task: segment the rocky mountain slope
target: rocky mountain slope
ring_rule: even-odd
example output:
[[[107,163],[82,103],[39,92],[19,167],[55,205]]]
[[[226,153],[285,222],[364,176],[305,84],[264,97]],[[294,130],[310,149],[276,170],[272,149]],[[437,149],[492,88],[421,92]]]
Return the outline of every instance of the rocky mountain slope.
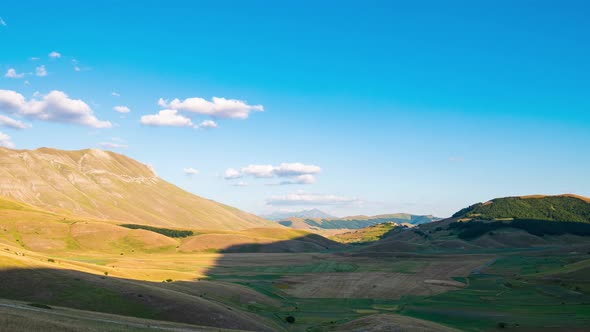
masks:
[[[163,226],[214,229],[230,229],[235,230],[259,227],[282,227],[277,224],[229,206],[191,194],[159,178],[149,166],[117,153],[94,149],[67,151],[45,148],[33,150],[14,150],[0,147],[0,195],[51,211],[84,217],[106,219],[131,223]]]

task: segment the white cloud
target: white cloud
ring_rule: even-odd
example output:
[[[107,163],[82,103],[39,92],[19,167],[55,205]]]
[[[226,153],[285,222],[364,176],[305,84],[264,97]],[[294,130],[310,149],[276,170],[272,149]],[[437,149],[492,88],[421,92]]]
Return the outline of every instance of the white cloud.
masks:
[[[274,176],[275,175],[274,173],[275,167],[271,165],[251,165],[244,167],[241,169],[241,173],[245,175],[250,175],[257,178],[270,178]]]
[[[143,125],[154,126],[162,126],[185,127],[194,127],[194,125],[191,120],[191,119],[179,114],[176,110],[161,110],[158,114],[142,116],[140,121]]]
[[[45,67],[46,66],[42,65],[38,67],[37,67],[35,72],[36,74],[36,76],[43,77],[47,76],[47,72]]]
[[[22,78],[26,75],[23,73],[18,74],[14,68],[9,68],[4,76],[4,77],[9,78]]]
[[[240,181],[236,183],[231,184],[233,185],[231,186],[240,187],[244,187],[248,186],[248,183],[243,181]]]
[[[73,123],[96,128],[109,128],[113,125],[108,121],[104,121],[98,120],[94,114],[92,109],[82,100],[69,98],[64,92],[55,90],[44,96],[36,93],[30,100],[26,100],[24,96],[12,90],[0,90],[0,111],[45,121],[49,121],[65,123]]]
[[[291,178],[293,179],[278,183],[279,185],[296,184],[310,184],[315,183],[315,174],[321,173],[321,167],[314,165],[308,165],[301,163],[282,163],[278,166],[268,165],[249,165],[238,170],[231,168],[226,171],[225,179],[234,179],[245,176],[251,176],[257,178],[271,178],[275,177],[284,178]],[[228,172],[232,176],[227,176]]]
[[[209,120],[204,120],[206,121],[202,121],[198,126],[200,128],[205,128],[210,129],[219,127],[218,126],[218,125],[215,121]]]
[[[97,144],[103,148],[114,149],[123,149],[128,148],[128,145],[112,142],[101,142]]]
[[[111,94],[113,96],[118,97],[122,96],[118,93],[113,91]]]
[[[264,109],[262,105],[248,105],[245,101],[215,97],[213,97],[211,101],[196,97],[194,98],[188,98],[182,101],[178,99],[175,99],[170,102],[161,98],[158,100],[158,105],[164,108],[183,111],[220,118],[240,119],[244,119],[248,118],[249,114],[254,111],[263,111]]]
[[[225,172],[224,174],[224,178],[227,179],[234,179],[241,178],[242,176],[242,175],[239,171],[232,168],[228,168]]]
[[[49,53],[48,56],[53,59],[61,58],[61,53],[54,51],[53,51]]]
[[[31,127],[31,125],[11,118],[0,114],[0,126],[7,127],[15,129],[26,129]]]
[[[302,175],[298,176],[292,180],[283,181],[278,184],[280,185],[301,184],[312,184],[316,182],[316,177],[310,174],[304,174],[306,175]]]
[[[1,132],[0,133],[0,146],[6,147],[9,148],[14,148],[15,146],[16,145],[12,142],[11,137]]]
[[[130,111],[130,109],[126,106],[117,106],[113,107],[113,110],[120,113],[129,113]]]
[[[276,166],[274,171],[277,176],[286,177],[292,176],[296,176],[308,174],[316,174],[322,171],[319,166],[311,165],[307,165],[300,163],[281,163],[277,168]]]
[[[317,194],[302,192],[293,193],[281,196],[274,196],[266,200],[266,204],[276,206],[288,206],[292,205],[299,206],[317,206],[340,205],[348,205],[359,202],[359,200],[355,198],[350,198],[328,194]]]
[[[5,26],[7,26],[6,22],[0,17],[0,25]]]
[[[194,168],[190,167],[188,168],[184,168],[183,171],[186,175],[197,175],[201,172],[198,170]]]
[[[81,68],[77,66],[74,66],[74,70],[77,72],[80,72],[81,70]]]

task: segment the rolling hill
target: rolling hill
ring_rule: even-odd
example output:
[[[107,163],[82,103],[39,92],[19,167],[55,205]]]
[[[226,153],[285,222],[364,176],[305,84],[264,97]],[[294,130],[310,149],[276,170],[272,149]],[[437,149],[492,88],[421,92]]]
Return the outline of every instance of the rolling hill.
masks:
[[[129,223],[159,226],[236,230],[260,227],[281,227],[277,224],[229,206],[191,194],[159,178],[149,166],[117,153],[95,149],[68,151],[45,148],[33,150],[16,150],[0,147],[0,195],[49,211],[88,218],[105,219]]]
[[[477,203],[459,211],[450,218],[418,226],[412,229],[396,228],[385,234],[383,238],[369,245],[365,250],[370,251],[402,251],[444,249],[507,248],[525,248],[539,246],[550,246],[587,243],[590,238],[590,199],[581,196],[569,195],[545,196],[541,194],[528,196],[497,198],[484,203]]]
[[[500,219],[527,219],[553,221],[590,222],[590,199],[581,196],[569,195],[546,196],[540,195],[499,198],[483,203],[478,203],[467,208],[461,210],[453,215],[454,218],[471,218],[487,220]]]

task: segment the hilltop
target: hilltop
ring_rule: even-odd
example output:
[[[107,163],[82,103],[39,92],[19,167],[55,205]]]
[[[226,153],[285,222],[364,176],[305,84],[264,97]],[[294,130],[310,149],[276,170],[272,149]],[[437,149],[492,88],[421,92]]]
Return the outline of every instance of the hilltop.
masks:
[[[226,205],[194,195],[175,186],[158,177],[151,167],[121,154],[95,149],[68,151],[46,148],[41,148],[34,150],[14,150],[0,147],[0,195],[49,211],[82,217],[104,219],[132,223],[160,226],[234,230],[261,227],[277,227],[277,224]]]
[[[478,203],[461,210],[453,215],[454,218],[470,218],[486,220],[501,219],[528,219],[552,221],[590,222],[590,198],[573,195],[558,195],[554,196],[534,195],[528,196],[497,198],[484,203]]]
[[[559,195],[553,196],[532,195],[526,196],[497,198],[483,203],[476,203],[457,212],[450,218],[418,226],[412,229],[398,227],[384,234],[381,239],[368,246],[365,251],[401,251],[443,249],[508,248],[523,248],[539,246],[557,246],[587,243],[590,236],[590,199],[574,195]]]

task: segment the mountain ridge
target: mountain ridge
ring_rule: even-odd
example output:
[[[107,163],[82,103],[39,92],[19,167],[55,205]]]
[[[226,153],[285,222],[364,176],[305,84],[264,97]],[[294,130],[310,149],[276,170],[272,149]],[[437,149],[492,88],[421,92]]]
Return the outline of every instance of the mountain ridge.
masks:
[[[15,150],[7,148],[0,148],[0,195],[11,199],[54,212],[72,214],[78,216],[157,226],[227,229],[245,229],[259,227],[282,227],[277,224],[218,202],[194,195],[158,177],[151,167],[119,153],[97,149],[88,149],[67,151],[43,147],[33,150]]]

